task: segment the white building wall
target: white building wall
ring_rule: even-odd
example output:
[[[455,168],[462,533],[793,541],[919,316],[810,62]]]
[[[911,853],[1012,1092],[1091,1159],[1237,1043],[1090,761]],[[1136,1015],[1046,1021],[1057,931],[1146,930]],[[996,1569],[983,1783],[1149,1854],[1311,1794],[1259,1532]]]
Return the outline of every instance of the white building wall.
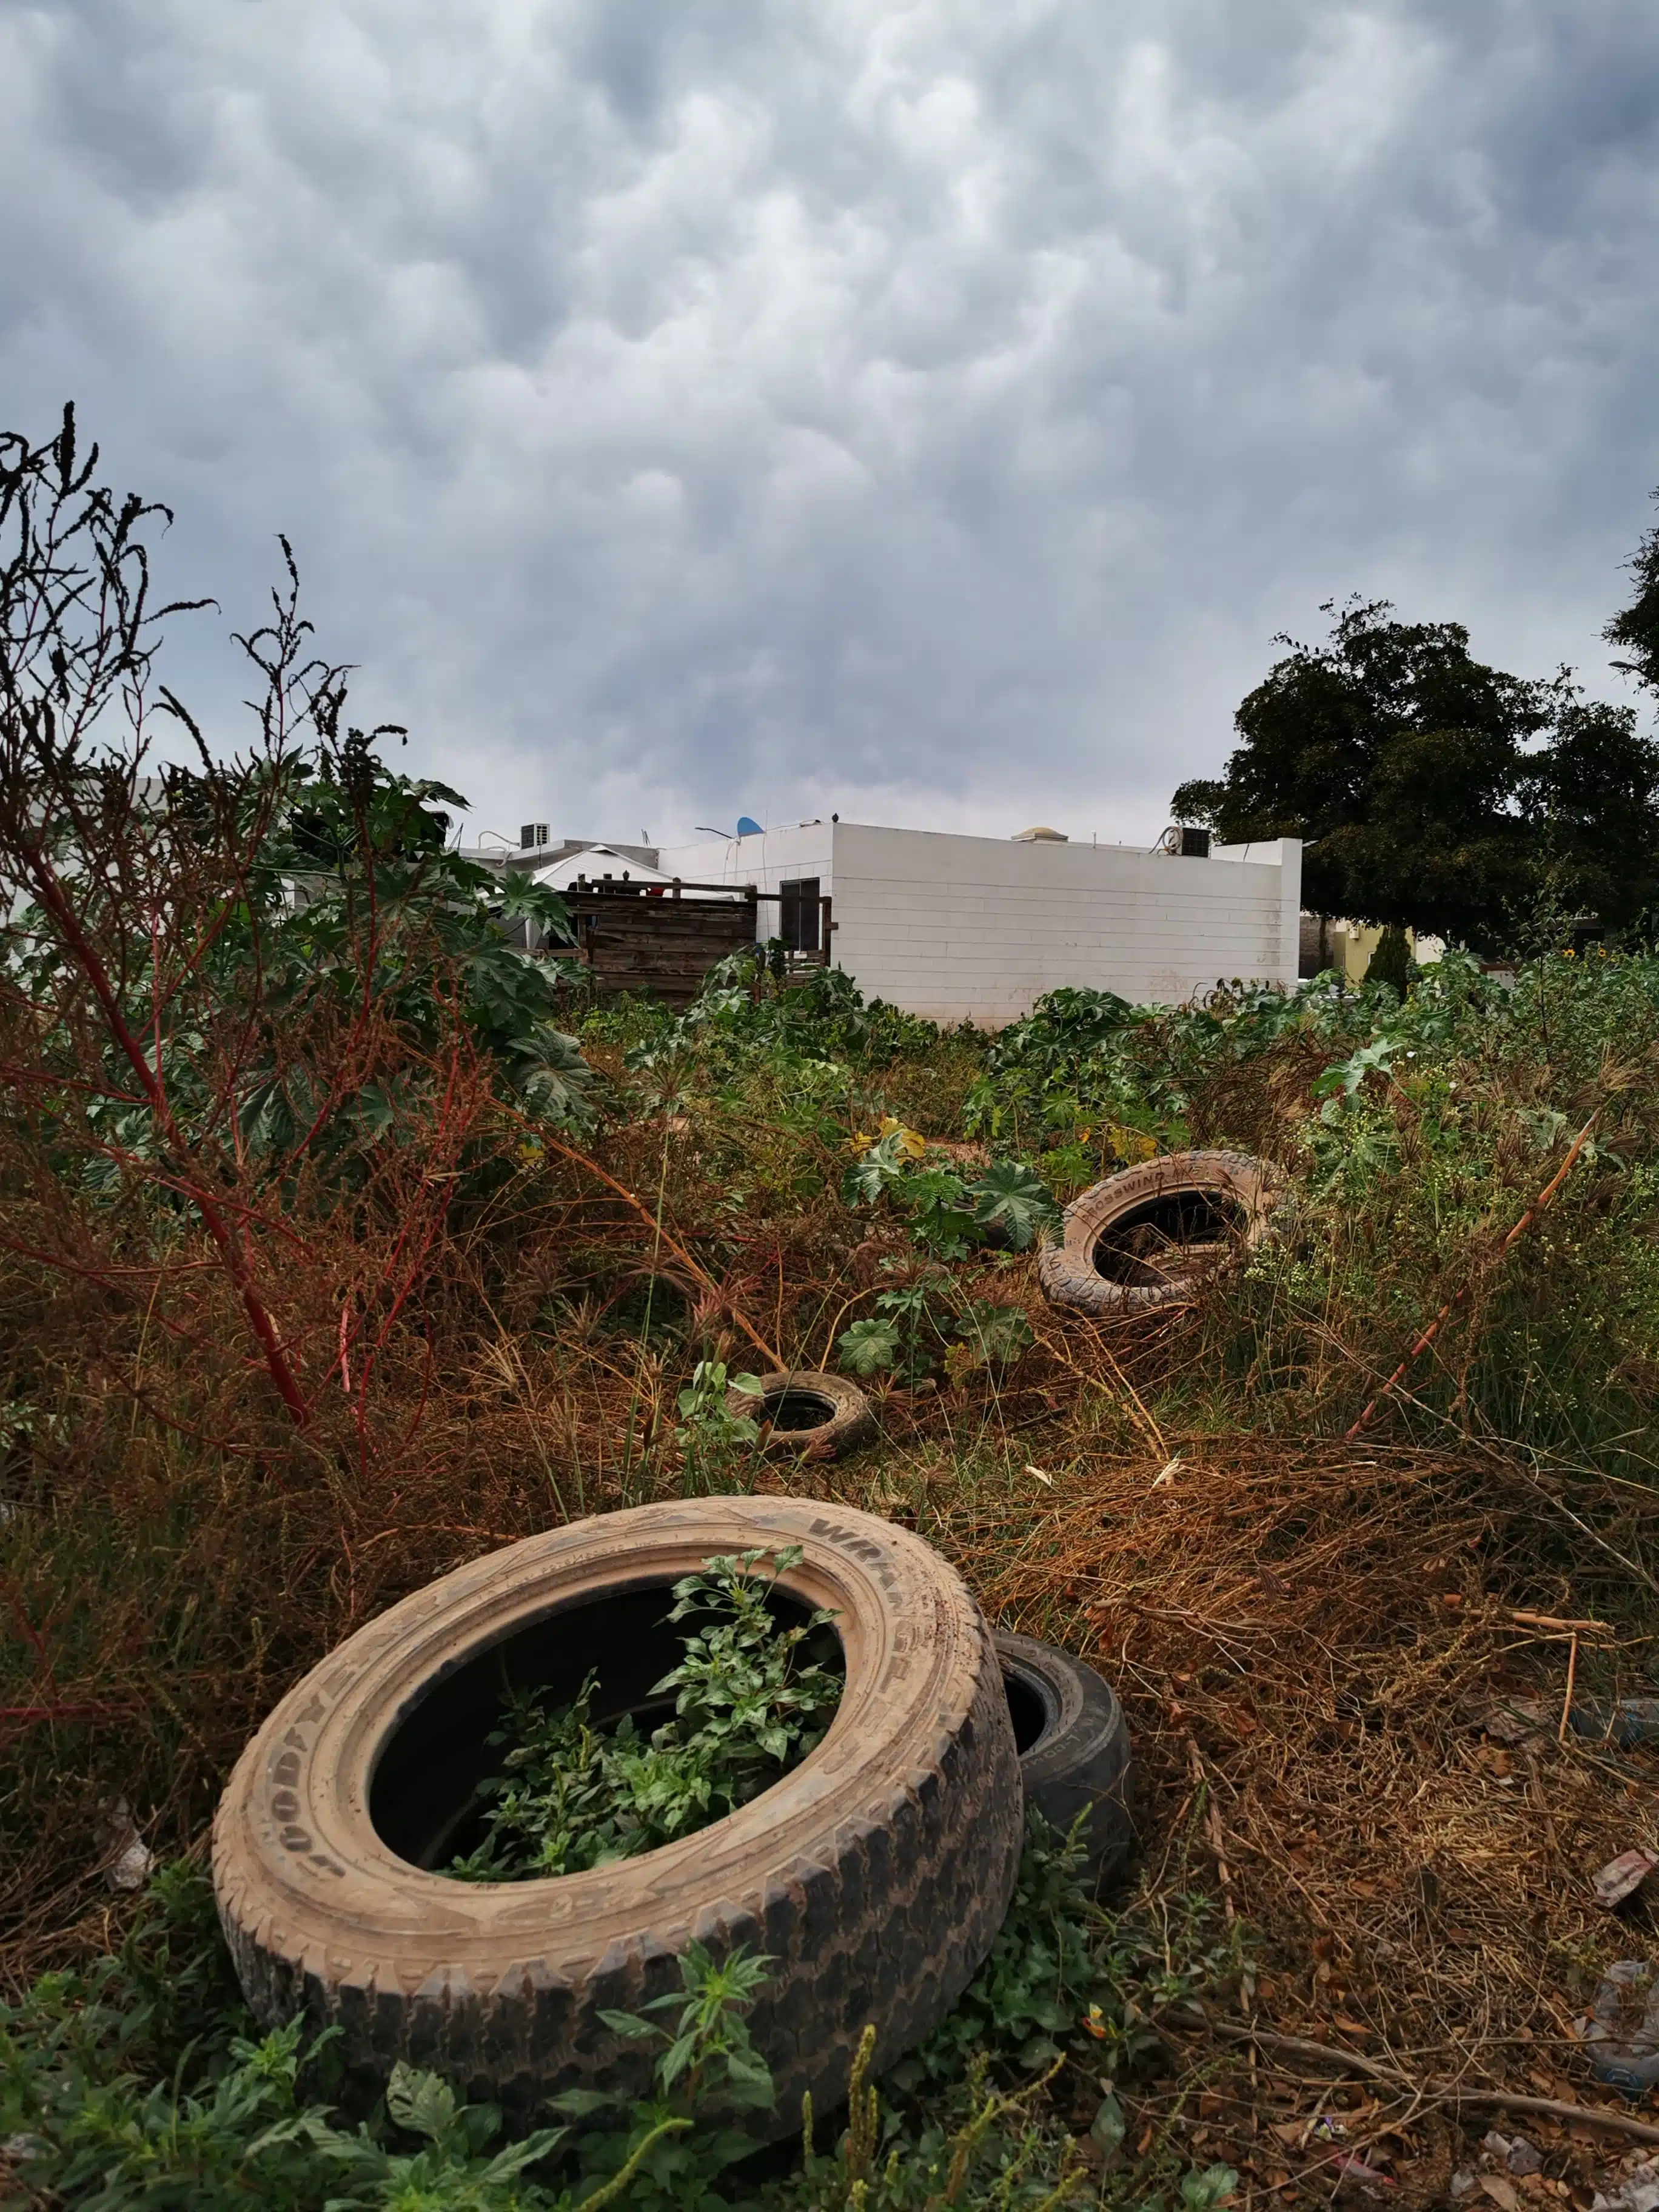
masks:
[[[975,838],[841,824],[834,835],[835,957],[866,992],[935,1019],[997,1027],[1026,1014],[1041,994],[1063,986],[1107,988],[1133,1002],[1180,1004],[1226,977],[1293,984],[1297,977],[1301,855],[1297,842],[1253,848],[1248,860],[1228,848],[1204,861],[1123,848]]]
[[[739,838],[709,840],[659,851],[658,867],[665,874],[690,884],[731,884],[736,890],[752,884],[761,891],[775,893],[784,881],[817,876],[822,894],[830,894],[834,826],[828,820],[789,826]],[[757,935],[763,939],[778,933],[780,908],[775,901],[762,900],[757,915]]]
[[[658,867],[685,881],[777,890],[783,881],[815,875],[833,902],[832,957],[866,993],[939,1021],[996,1027],[1024,1015],[1048,990],[1079,985],[1110,990],[1135,1003],[1181,1004],[1224,978],[1295,984],[1298,963],[1301,847],[1297,840],[1214,850],[1206,861],[1121,847],[1006,840],[821,822],[662,850]],[[763,901],[757,925],[761,938],[776,933],[780,909]]]

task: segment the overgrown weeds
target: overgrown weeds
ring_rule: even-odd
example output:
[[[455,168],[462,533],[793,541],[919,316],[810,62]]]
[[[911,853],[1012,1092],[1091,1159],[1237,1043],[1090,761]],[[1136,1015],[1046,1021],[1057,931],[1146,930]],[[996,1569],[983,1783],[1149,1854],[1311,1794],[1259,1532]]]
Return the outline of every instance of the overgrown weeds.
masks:
[[[189,1958],[106,1887],[123,1801],[162,1856],[198,1848],[224,1775],[276,1697],[346,1633],[420,1583],[547,1524],[658,1497],[781,1485],[912,1524],[956,1560],[992,1613],[1091,1657],[1126,1698],[1146,1800],[1142,1894],[1086,1969],[1060,1921],[1015,1925],[931,2072],[887,2089],[867,2156],[813,2150],[806,2203],[1040,2203],[1072,2166],[1127,2204],[1234,2165],[1263,2191],[1329,2191],[1311,2106],[1419,2203],[1443,2193],[1455,2144],[1434,2102],[1316,2095],[1209,2030],[1192,2002],[1431,2074],[1574,2087],[1570,2022],[1601,1962],[1651,1934],[1596,1914],[1584,1878],[1651,1809],[1651,1754],[1557,1735],[1512,1749],[1482,1739],[1465,1696],[1648,1691],[1656,1580],[1650,1434],[1659,1385],[1659,961],[1640,947],[1542,955],[1505,978],[1454,956],[1395,988],[1227,988],[1176,1011],[1059,992],[998,1038],[940,1034],[825,972],[803,983],[738,962],[687,1012],[611,1000],[514,939],[522,927],[556,942],[557,902],[448,850],[450,793],[394,775],[348,718],[343,673],[313,659],[290,574],[252,647],[263,697],[245,758],[159,770],[141,509],[105,495],[70,436],[5,453],[9,579],[0,596],[0,1859],[8,1985],[68,1975],[51,2069],[81,2065],[110,2132],[75,2155],[179,2190],[173,2148],[213,2134],[222,2083],[250,2100],[235,2142],[326,2101],[326,2053],[240,2056]],[[1273,1237],[1170,1312],[1111,1328],[1046,1309],[1024,1242],[1070,1194],[1110,1169],[1191,1142],[1269,1156],[1294,1194]],[[730,1393],[750,1370],[845,1365],[864,1375],[880,1438],[848,1463],[769,1461]],[[375,2157],[466,2159],[445,2188],[483,2190],[495,2139],[434,2104],[424,2138],[391,2123]],[[51,515],[76,524],[70,590],[30,593]],[[419,2203],[428,2168],[331,2180]],[[539,2179],[502,2168],[487,2185],[528,2204]],[[1029,2076],[1046,2039],[1066,2059],[1050,2084]],[[1077,2002],[1101,2034],[1045,2025]]]
[[[782,2180],[743,2180],[757,2145],[741,2119],[775,2109],[775,2085],[744,2021],[771,1962],[740,1949],[721,1960],[694,1943],[681,1960],[683,1988],[654,2001],[645,2014],[606,2014],[615,2033],[656,2049],[653,2094],[629,2101],[586,2089],[554,2099],[558,2122],[503,2148],[495,2108],[464,2103],[440,2077],[400,2063],[375,2112],[350,2129],[332,2107],[334,2029],[308,2035],[299,2021],[255,2040],[240,2004],[203,1877],[182,1867],[161,1874],[118,1954],[38,1981],[23,2005],[0,2011],[0,2111],[10,2170],[33,2200],[126,2212],[131,2208],[382,2208],[382,2212],[567,2212],[623,2201],[640,2212],[702,2212],[759,2193],[779,2212],[860,2205],[1054,2207],[1081,2200],[1086,2172],[1046,2092],[1078,2056],[1087,2061],[1111,2020],[1117,2064],[1160,2016],[1130,1963],[1138,1955],[1084,1895],[1076,1878],[1081,1848],[1051,1837],[1035,1821],[1013,1911],[993,1960],[911,2071],[937,2085],[921,2100],[902,2077],[885,2115],[867,2075],[872,2027],[854,2074],[848,2123],[826,2150],[808,2105],[799,2169]],[[1207,1992],[1218,1978],[1206,1960],[1182,1993]],[[1109,2091],[1100,2111],[1121,2123]]]

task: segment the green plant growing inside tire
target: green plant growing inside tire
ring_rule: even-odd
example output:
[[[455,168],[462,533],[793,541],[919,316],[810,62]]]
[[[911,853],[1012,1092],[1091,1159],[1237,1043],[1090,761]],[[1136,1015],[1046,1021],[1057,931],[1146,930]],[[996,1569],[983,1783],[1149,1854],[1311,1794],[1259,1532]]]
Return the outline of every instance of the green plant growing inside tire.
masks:
[[[785,1547],[772,1555],[772,1572],[759,1571],[763,1550],[708,1559],[700,1572],[677,1582],[669,1623],[704,1616],[708,1624],[684,1634],[682,1662],[654,1685],[653,1693],[676,1692],[675,1717],[647,1734],[627,1714],[611,1729],[595,1724],[591,1710],[597,1677],[590,1672],[571,1704],[550,1710],[533,1691],[511,1695],[501,1727],[489,1740],[505,1747],[501,1771],[480,1784],[485,1834],[478,1845],[447,1869],[459,1880],[499,1882],[551,1877],[634,1856],[696,1832],[750,1801],[800,1763],[823,1738],[842,1693],[842,1678],[805,1648],[834,1616],[819,1610],[801,1625],[784,1626],[767,1603],[780,1576],[801,1560],[799,1547]]]

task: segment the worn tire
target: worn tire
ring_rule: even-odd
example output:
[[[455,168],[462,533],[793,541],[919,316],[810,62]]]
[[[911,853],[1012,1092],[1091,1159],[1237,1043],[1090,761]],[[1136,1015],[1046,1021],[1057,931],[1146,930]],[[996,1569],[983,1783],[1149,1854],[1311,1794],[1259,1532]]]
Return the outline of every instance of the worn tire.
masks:
[[[866,1394],[845,1377],[817,1370],[774,1370],[760,1376],[766,1411],[760,1418],[775,1421],[763,1447],[769,1456],[788,1456],[809,1449],[817,1459],[836,1459],[875,1438],[878,1425]],[[732,1390],[726,1400],[728,1412],[738,1418],[756,1419],[756,1401],[751,1394]],[[775,1425],[777,1410],[787,1408],[799,1425]],[[801,1414],[817,1415],[815,1419],[799,1419]]]
[[[1198,1279],[1228,1249],[1256,1245],[1268,1232],[1283,1182],[1271,1165],[1245,1154],[1219,1151],[1176,1152],[1121,1171],[1083,1192],[1064,1211],[1060,1239],[1045,1243],[1038,1256],[1038,1280],[1050,1304],[1103,1318],[1183,1302],[1190,1298]],[[1148,1257],[1134,1251],[1138,1234],[1162,1249]],[[1182,1242],[1182,1225],[1205,1232]]]
[[[443,1577],[356,1632],[285,1696],[244,1753],[223,1795],[214,1829],[213,1873],[221,1918],[248,2002],[267,2026],[305,2010],[317,2024],[338,2024],[354,2095],[366,2098],[399,2058],[438,2069],[471,2094],[498,2100],[521,2130],[556,2092],[578,2086],[643,2093],[651,2057],[603,2025],[603,2008],[632,2010],[679,1986],[678,1959],[694,1940],[720,1953],[744,1944],[775,1960],[749,2022],[778,2084],[775,2133],[793,2131],[806,2091],[822,2112],[842,2102],[861,2031],[874,2022],[878,2070],[922,2039],[951,2008],[987,1954],[1012,1896],[1020,1848],[1021,1790],[1009,1711],[989,1632],[966,1585],[919,1537],[871,1516],[793,1498],[721,1498],[620,1510],[524,1540]],[[796,1545],[805,1554],[780,1585],[796,1607],[836,1608],[846,1688],[826,1739],[799,1767],[732,1816],[637,1859],[554,1879],[495,1885],[463,1883],[412,1862],[453,1852],[455,1790],[495,1768],[483,1741],[507,1674],[563,1695],[605,1649],[596,1717],[640,1706],[661,1669],[660,1627],[666,1585],[714,1553]]]
[[[1116,1872],[1133,1846],[1132,1747],[1127,1722],[1113,1689],[1094,1669],[1056,1646],[1000,1630],[994,1638],[1020,1753],[1020,1771],[1025,1805],[1040,1812],[1055,1832],[1065,1836],[1081,1811],[1090,1813],[1085,1833],[1090,1881],[1097,1891]]]

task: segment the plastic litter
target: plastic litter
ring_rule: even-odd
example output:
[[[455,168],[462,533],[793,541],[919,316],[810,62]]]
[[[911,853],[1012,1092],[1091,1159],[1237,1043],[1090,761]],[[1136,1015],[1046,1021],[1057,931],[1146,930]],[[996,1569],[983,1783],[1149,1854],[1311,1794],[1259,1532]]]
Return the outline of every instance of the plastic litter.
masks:
[[[1540,2172],[1543,2162],[1541,2154],[1528,2139],[1522,2136],[1506,2136],[1494,2129],[1483,2140],[1482,2148],[1503,2161],[1506,2171],[1512,2175],[1523,2176]]]
[[[142,1838],[131,1818],[131,1810],[125,1800],[118,1800],[111,1814],[108,1828],[107,1856],[103,1870],[104,1883],[114,1892],[132,1892],[142,1889],[148,1881],[154,1866],[154,1856]]]
[[[1632,1847],[1607,1863],[1593,1876],[1593,1889],[1597,1904],[1611,1911],[1634,1893],[1659,1863],[1659,1855],[1643,1847]]]
[[[1613,1964],[1600,1984],[1588,2015],[1577,2024],[1595,2077],[1637,2098],[1659,2081],[1659,1973],[1650,1961],[1622,1960]],[[1659,2212],[1658,2197],[1653,2212]]]
[[[1659,2212],[1659,2160],[1647,2160],[1626,2173],[1617,2187],[1608,2193],[1598,2191],[1592,2199],[1592,2212]]]
[[[1570,1729],[1579,1737],[1625,1748],[1659,1741],[1659,1697],[1632,1697],[1615,1701],[1596,1698],[1575,1699],[1568,1716]],[[1553,1738],[1560,1717],[1560,1703],[1527,1694],[1509,1696],[1475,1696],[1464,1702],[1469,1719],[1498,1741],[1517,1745]]]

